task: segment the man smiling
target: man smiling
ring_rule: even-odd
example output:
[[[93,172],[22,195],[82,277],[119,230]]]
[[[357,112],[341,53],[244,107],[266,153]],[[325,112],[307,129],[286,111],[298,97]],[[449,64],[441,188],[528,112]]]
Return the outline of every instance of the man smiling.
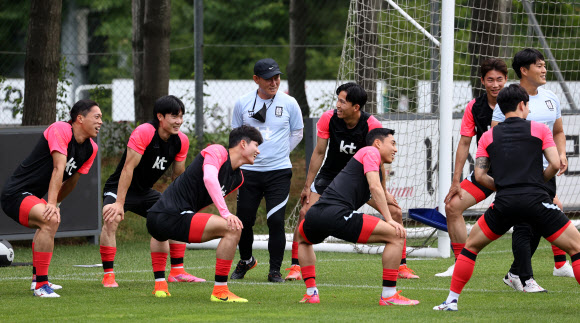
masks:
[[[270,266],[267,281],[274,282],[284,282],[280,272],[285,246],[284,219],[286,206],[288,201],[292,174],[292,165],[289,157],[290,153],[302,139],[303,133],[303,122],[300,107],[294,98],[279,90],[281,71],[276,61],[270,58],[257,61],[254,67],[253,81],[258,85],[258,89],[243,96],[235,104],[232,121],[232,129],[245,125],[253,126],[261,132],[264,141],[260,146],[261,153],[254,164],[242,166],[245,178],[245,185],[240,188],[238,195],[237,213],[244,225],[239,244],[240,260],[231,276],[232,279],[243,279],[247,271],[255,267],[258,263],[252,254],[253,234],[252,228],[256,219],[256,214],[263,196],[266,200],[267,222],[269,233],[268,249],[270,254]]]

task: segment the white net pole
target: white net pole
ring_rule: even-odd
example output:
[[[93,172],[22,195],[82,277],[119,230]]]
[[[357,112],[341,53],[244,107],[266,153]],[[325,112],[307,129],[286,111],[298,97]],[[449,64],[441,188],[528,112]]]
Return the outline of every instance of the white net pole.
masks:
[[[452,159],[452,146],[453,142],[452,135],[453,79],[454,32],[455,4],[455,0],[442,0],[442,7],[441,30],[441,66],[440,87],[439,130],[440,134],[439,145],[438,206],[441,213],[445,214],[445,205],[444,201],[445,195],[451,185]],[[450,241],[448,233],[443,231],[438,231],[438,248],[440,256],[446,258],[450,256]]]

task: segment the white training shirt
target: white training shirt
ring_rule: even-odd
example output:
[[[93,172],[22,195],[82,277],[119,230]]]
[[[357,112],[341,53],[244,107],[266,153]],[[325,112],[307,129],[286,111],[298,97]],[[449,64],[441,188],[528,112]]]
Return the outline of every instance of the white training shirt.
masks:
[[[264,141],[259,147],[260,153],[257,157],[253,165],[246,164],[241,167],[243,169],[261,172],[291,168],[289,138],[292,131],[299,130],[304,128],[300,107],[295,99],[282,91],[278,91],[273,100],[271,99],[264,100],[257,96],[255,90],[238,99],[235,104],[232,119],[232,129],[245,125],[253,126],[261,132]],[[251,117],[254,112],[258,112],[265,104],[267,108],[266,118],[266,122],[261,122]]]
[[[561,118],[561,111],[560,102],[557,96],[551,91],[540,87],[537,94],[533,96],[529,95],[529,109],[530,111],[526,119],[542,123],[547,125],[552,133],[555,122],[557,119]],[[503,122],[506,118],[497,104],[493,113],[492,121]],[[544,161],[544,168],[548,167],[548,162],[544,156],[543,163]]]

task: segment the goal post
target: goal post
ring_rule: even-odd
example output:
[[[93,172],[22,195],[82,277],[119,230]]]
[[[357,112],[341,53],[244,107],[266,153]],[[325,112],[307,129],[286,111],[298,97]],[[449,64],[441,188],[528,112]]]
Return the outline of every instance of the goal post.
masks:
[[[443,0],[440,6],[434,6],[429,1],[417,2],[411,7],[406,1],[380,0],[352,0],[350,7],[341,62],[336,84],[349,80],[353,80],[364,86],[370,96],[365,110],[377,115],[384,126],[395,129],[399,148],[398,156],[388,172],[389,188],[393,190],[405,213],[411,208],[437,208],[444,214],[444,195],[437,192],[449,191],[452,174],[452,137],[454,18],[454,0]],[[436,231],[437,248],[428,252],[419,252],[408,242],[409,247],[416,254],[421,253],[427,256],[450,257],[450,242],[447,232]],[[368,73],[359,66],[373,63],[373,73]],[[415,231],[423,229],[407,225],[408,229]],[[421,188],[421,182],[429,184]],[[365,212],[373,212],[368,208],[364,208]],[[430,33],[440,31],[440,35]],[[432,53],[438,53],[437,57],[433,57]],[[407,165],[412,169],[405,169]]]
[[[452,135],[453,128],[452,123],[453,91],[453,81],[454,29],[455,13],[454,15],[455,0],[442,0],[441,25],[441,78],[439,90],[440,105],[439,108],[439,163],[440,167],[438,176],[439,180],[438,187],[438,208],[441,213],[445,215],[444,193],[448,191],[451,185],[451,179],[453,175],[452,160],[453,156],[452,151],[453,140]],[[441,257],[446,258],[450,257],[450,239],[448,233],[440,230],[438,232],[438,252]]]

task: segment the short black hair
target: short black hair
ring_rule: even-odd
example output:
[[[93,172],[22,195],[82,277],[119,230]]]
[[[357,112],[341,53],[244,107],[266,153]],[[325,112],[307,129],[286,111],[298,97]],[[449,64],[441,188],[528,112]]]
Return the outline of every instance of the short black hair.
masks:
[[[157,99],[154,105],[153,114],[153,124],[157,129],[159,125],[159,121],[156,114],[160,113],[164,116],[168,114],[175,115],[179,115],[179,113],[185,114],[185,107],[182,101],[178,98],[172,95],[168,95]]]
[[[341,85],[337,88],[336,93],[338,95],[345,90],[346,94],[346,100],[354,105],[358,104],[361,111],[367,101],[367,94],[365,90],[359,85],[353,82],[349,82]]]
[[[78,115],[86,116],[91,109],[92,107],[97,106],[98,108],[98,104],[95,101],[87,99],[82,99],[84,100],[80,100],[74,104],[70,111],[70,119],[69,123],[72,124],[77,121],[76,120]]]
[[[490,71],[495,70],[501,73],[507,78],[508,70],[506,63],[501,59],[495,58],[490,58],[482,62],[480,66],[480,70],[481,78],[485,78],[486,74]]]
[[[252,141],[256,141],[259,145],[262,144],[263,140],[262,136],[259,130],[252,126],[242,125],[242,126],[235,128],[230,132],[229,139],[229,148],[233,148],[239,144],[241,140],[245,140],[248,144]]]
[[[529,69],[530,65],[535,63],[540,60],[545,62],[545,59],[541,52],[536,49],[528,48],[520,51],[515,54],[512,64],[512,68],[513,68],[517,76],[521,79],[521,67],[526,67],[524,68]]]
[[[497,102],[501,110],[504,115],[510,112],[516,111],[518,104],[523,101],[526,103],[529,101],[529,96],[525,89],[518,84],[512,84],[507,87],[504,87],[499,93],[497,98]]]
[[[368,133],[366,137],[366,142],[367,146],[371,146],[376,139],[378,139],[382,141],[387,137],[390,135],[394,136],[395,132],[395,130],[386,128],[375,128]]]

